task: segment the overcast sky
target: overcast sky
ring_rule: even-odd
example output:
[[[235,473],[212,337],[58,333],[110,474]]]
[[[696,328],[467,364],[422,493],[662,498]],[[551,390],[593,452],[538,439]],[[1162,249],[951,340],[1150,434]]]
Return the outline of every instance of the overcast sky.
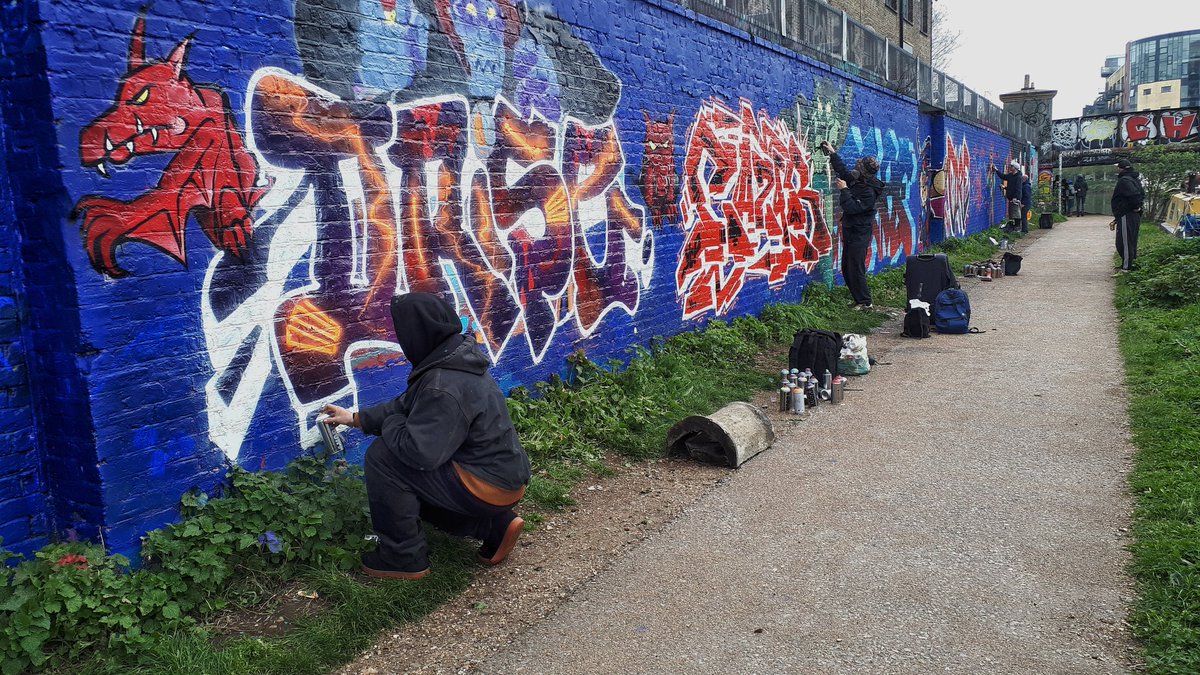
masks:
[[[1200,28],[1200,4],[1193,0],[1002,0],[993,3],[979,0],[936,0],[946,12],[951,26],[962,31],[959,47],[946,70],[964,84],[999,104],[999,94],[1021,89],[1025,74],[1030,74],[1036,88],[1058,90],[1053,109],[1054,118],[1079,116],[1083,106],[1092,102],[1105,85],[1099,74],[1106,56],[1123,55],[1126,42],[1159,34]]]

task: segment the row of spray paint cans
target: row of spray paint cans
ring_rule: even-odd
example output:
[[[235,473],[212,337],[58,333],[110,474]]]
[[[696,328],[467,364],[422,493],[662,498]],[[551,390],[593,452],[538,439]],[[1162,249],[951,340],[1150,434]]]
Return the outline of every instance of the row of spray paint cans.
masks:
[[[803,414],[809,409],[815,410],[823,402],[838,404],[843,401],[845,380],[841,375],[835,376],[827,369],[824,373],[822,381],[818,381],[810,369],[803,370],[793,369],[780,371],[781,378],[779,394],[779,412],[784,413]]]

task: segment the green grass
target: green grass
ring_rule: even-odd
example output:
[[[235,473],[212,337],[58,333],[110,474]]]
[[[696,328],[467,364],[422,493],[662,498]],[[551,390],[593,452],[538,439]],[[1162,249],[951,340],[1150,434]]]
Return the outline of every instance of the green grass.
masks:
[[[756,317],[711,321],[704,330],[683,333],[631,352],[623,362],[593,363],[580,354],[573,356],[566,376],[539,385],[534,392],[514,391],[509,408],[535,469],[524,506],[532,523],[540,522],[542,513],[571,505],[571,490],[588,477],[608,472],[606,461],[636,461],[663,457],[668,427],[688,415],[709,413],[733,400],[745,400],[773,384],[794,332],[805,327],[867,334],[889,318],[885,311],[851,311],[847,289],[811,284],[802,304],[769,305]],[[74,672],[102,675],[121,673],[285,673],[289,674],[324,673],[346,662],[374,642],[383,630],[418,619],[463,590],[470,582],[476,568],[467,544],[434,534],[431,538],[433,575],[419,582],[369,583],[337,570],[309,569],[298,577],[330,604],[327,609],[301,620],[296,631],[276,639],[233,639],[217,643],[203,626],[163,636],[134,661],[99,654]],[[996,252],[986,238],[1002,236],[994,228],[968,239],[946,241],[937,248],[948,253],[955,270],[968,262],[989,258]],[[902,270],[896,268],[869,280],[877,307],[901,309],[905,304]],[[264,584],[270,592],[271,579],[254,578],[248,585]],[[229,589],[228,594],[245,593],[243,585]]]
[[[417,582],[386,582],[364,581],[335,570],[312,570],[303,577],[306,588],[316,591],[329,607],[324,611],[298,620],[296,629],[284,637],[273,639],[234,639],[215,646],[210,631],[201,628],[165,636],[136,662],[95,658],[78,672],[88,675],[113,675],[128,673],[240,675],[299,675],[325,673],[349,661],[372,644],[383,629],[419,619],[464,590],[473,576],[473,550],[463,542],[430,531],[432,574]]]
[[[1126,366],[1132,434],[1138,453],[1130,485],[1136,500],[1132,570],[1140,593],[1131,618],[1136,635],[1142,640],[1149,673],[1200,673],[1200,531],[1200,278],[1195,271],[1200,260],[1200,242],[1171,239],[1150,222],[1142,226],[1138,270],[1119,280],[1116,299],[1121,321],[1120,342]]]

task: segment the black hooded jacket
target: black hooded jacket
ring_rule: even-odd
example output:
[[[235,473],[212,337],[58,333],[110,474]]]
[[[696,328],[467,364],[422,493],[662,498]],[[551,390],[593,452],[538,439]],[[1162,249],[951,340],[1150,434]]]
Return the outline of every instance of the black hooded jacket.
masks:
[[[842,212],[842,222],[847,230],[846,234],[863,235],[873,232],[876,213],[876,205],[885,185],[873,174],[864,172],[857,168],[853,171],[848,170],[842,159],[835,152],[829,155],[830,164],[837,176],[848,184],[846,188],[839,191],[839,202]]]
[[[1121,218],[1129,214],[1142,209],[1145,192],[1142,186],[1138,172],[1132,169],[1125,169],[1119,173],[1116,185],[1111,198],[1111,208],[1114,218]]]
[[[516,490],[528,484],[531,475],[530,464],[511,421],[503,394],[488,372],[490,364],[470,336],[461,334],[461,323],[455,310],[435,295],[414,293],[393,298],[391,309],[398,341],[412,367],[406,392],[395,400],[359,411],[359,421],[363,432],[378,436],[403,463],[418,471],[433,471],[450,460],[470,474],[502,490]]]
[[[1009,201],[1014,200],[1020,200],[1022,197],[1022,190],[1024,175],[1020,170],[1009,173],[1003,173],[997,170],[996,174],[999,179],[1005,183],[1004,187],[1005,199]]]

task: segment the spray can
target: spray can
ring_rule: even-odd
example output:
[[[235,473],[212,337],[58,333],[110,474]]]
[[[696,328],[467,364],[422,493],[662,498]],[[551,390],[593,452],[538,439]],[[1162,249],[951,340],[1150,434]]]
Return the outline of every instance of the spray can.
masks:
[[[844,385],[845,381],[843,377],[839,376],[833,379],[831,387],[830,399],[829,400],[831,404],[840,404],[844,399]]]
[[[833,376],[831,372],[827,369],[824,373],[823,382],[823,388],[827,390],[831,388],[832,384]]]
[[[790,399],[792,391],[793,391],[791,387],[785,384],[785,385],[781,387],[779,391],[778,410],[782,413],[788,411],[790,406]]]
[[[816,378],[810,378],[806,384],[805,392],[807,405],[815,410],[819,405],[818,384]]]
[[[793,390],[791,405],[791,412],[798,415],[805,413],[805,400],[804,391],[798,388]]]
[[[325,423],[326,415],[322,415],[317,420],[317,426],[319,431],[327,453],[334,454],[339,454],[345,451],[344,443],[341,434],[331,426]]]

